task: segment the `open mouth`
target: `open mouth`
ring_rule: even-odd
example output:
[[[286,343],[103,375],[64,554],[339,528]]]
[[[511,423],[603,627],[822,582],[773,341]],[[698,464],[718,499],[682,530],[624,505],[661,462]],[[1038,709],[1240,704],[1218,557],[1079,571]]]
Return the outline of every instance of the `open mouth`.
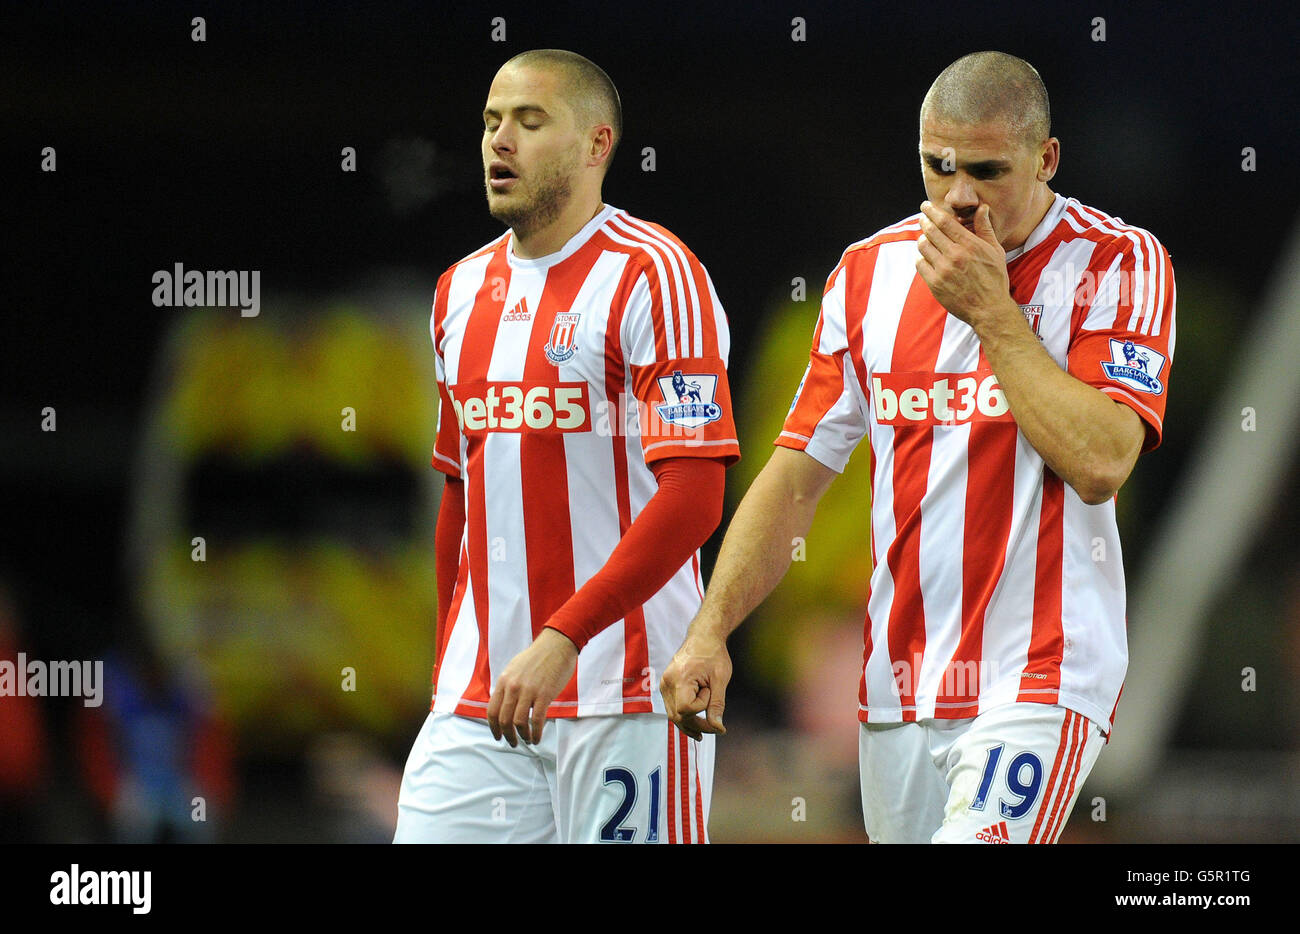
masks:
[[[488,178],[489,186],[494,190],[505,190],[512,186],[518,178],[517,174],[505,164],[499,161],[492,163],[489,167]]]

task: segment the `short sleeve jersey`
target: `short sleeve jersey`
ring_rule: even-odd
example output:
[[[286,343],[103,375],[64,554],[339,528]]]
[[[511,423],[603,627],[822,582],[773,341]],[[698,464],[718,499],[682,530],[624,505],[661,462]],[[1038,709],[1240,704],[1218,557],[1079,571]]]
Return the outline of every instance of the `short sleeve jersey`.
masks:
[[[839,472],[862,437],[868,438],[872,486],[871,537],[872,560],[858,716],[865,723],[972,717],[997,705],[1020,701],[1062,704],[1109,730],[1127,666],[1124,575],[1113,501],[1089,506],[1050,469],[1019,430],[973,330],[939,305],[915,269],[920,220],[914,216],[849,247],[827,282],[808,367],[777,444],[802,451]],[[1007,257],[1011,294],[1049,355],[1068,373],[1135,411],[1146,427],[1145,451],[1160,443],[1175,336],[1175,285],[1169,255],[1152,234],[1059,194],[1024,246]]]
[[[514,256],[510,232],[455,264],[438,281],[431,322],[441,406],[433,466],[464,483],[466,522],[453,598],[437,642],[432,710],[484,717],[494,679],[516,654],[526,648],[555,611],[605,564],[617,543],[658,488],[649,464],[670,457],[709,457],[731,462],[739,457],[726,370],[730,342],[726,316],[705,268],[684,244],[664,228],[606,206],[558,252],[534,260]],[[547,710],[550,717],[663,711],[657,683],[702,599],[698,551],[648,602],[593,637],[581,650],[575,676]]]

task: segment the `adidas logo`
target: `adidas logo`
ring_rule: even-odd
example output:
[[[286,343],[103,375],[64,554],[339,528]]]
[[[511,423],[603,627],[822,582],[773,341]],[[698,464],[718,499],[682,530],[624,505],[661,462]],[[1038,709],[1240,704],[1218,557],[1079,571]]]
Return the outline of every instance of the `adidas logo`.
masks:
[[[976,834],[976,839],[984,843],[999,844],[1010,844],[1009,833],[1006,822],[1002,821],[997,824],[987,827]]]
[[[526,322],[531,321],[531,311],[527,305],[526,299],[522,299],[503,316],[502,320],[508,322],[515,321]]]

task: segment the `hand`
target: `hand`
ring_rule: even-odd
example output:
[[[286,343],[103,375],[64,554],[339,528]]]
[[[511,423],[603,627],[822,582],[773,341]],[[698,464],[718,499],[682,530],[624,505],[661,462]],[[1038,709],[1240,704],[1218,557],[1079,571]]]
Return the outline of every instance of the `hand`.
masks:
[[[660,687],[669,719],[693,739],[700,740],[703,733],[725,734],[723,715],[725,704],[725,691],[733,670],[724,638],[690,633],[663,675]],[[695,716],[705,710],[706,718]]]
[[[488,723],[495,739],[505,738],[511,747],[516,747],[519,739],[528,745],[540,742],[549,705],[572,677],[577,663],[578,649],[570,639],[554,629],[543,628],[530,647],[516,655],[498,678],[491,695],[487,711]]]
[[[919,254],[915,267],[937,301],[949,312],[978,331],[990,316],[1005,314],[1012,305],[1004,251],[991,226],[988,205],[980,204],[974,215],[974,232],[968,229],[953,215],[926,201],[921,204],[922,216],[920,220],[922,235],[916,242]]]

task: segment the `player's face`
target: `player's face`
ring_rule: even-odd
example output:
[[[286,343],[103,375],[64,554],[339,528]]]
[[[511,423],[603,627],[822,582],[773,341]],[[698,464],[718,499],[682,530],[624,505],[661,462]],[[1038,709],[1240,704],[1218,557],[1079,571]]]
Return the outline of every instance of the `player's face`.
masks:
[[[1046,208],[1047,182],[1054,174],[1060,149],[1055,138],[1036,146],[1027,142],[1004,123],[977,125],[952,123],[928,114],[921,124],[920,150],[924,185],[928,200],[953,215],[973,232],[974,215],[980,204],[988,204],[991,225],[999,242],[1007,251],[1023,244]]]
[[[557,71],[509,65],[498,72],[490,88],[483,115],[484,123],[482,149],[488,207],[492,216],[523,233],[543,228],[558,216],[569,201],[581,167],[582,137],[577,131],[575,118],[562,93],[562,78]]]

